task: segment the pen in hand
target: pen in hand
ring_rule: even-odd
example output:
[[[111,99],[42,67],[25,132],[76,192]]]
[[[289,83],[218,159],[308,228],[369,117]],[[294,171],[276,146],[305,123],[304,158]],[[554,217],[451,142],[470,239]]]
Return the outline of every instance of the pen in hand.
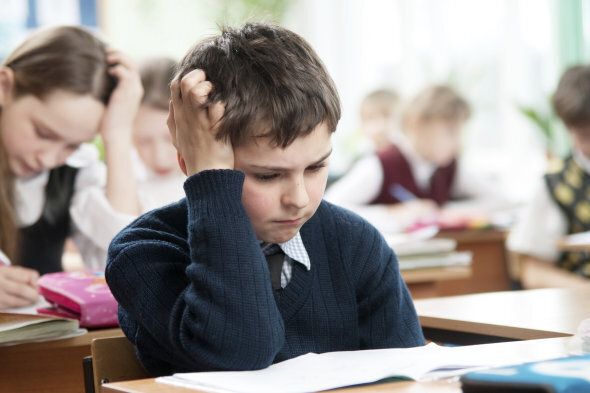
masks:
[[[396,183],[391,186],[389,190],[390,194],[400,202],[405,202],[418,199],[416,195],[411,192],[406,188],[400,184]]]

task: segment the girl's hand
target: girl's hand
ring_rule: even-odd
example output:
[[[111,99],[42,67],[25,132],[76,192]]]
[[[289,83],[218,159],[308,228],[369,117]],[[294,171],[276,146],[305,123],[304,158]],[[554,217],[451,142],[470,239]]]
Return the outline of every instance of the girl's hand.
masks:
[[[208,103],[208,97],[214,87],[206,78],[205,73],[201,70],[193,70],[184,76],[180,81],[176,79],[171,83],[171,98],[168,119],[167,123],[171,134],[173,143],[177,150],[181,167],[187,176],[209,169],[234,169],[234,158],[233,149],[229,141],[219,140],[216,137],[219,123],[224,113],[224,106],[222,102]]]
[[[107,55],[107,60],[110,66],[108,73],[117,79],[117,84],[110,98],[100,126],[100,133],[104,141],[105,145],[117,141],[123,141],[131,144],[133,123],[143,95],[143,89],[139,73],[137,67],[128,57],[117,51],[109,49]]]
[[[38,300],[37,281],[39,275],[37,271],[19,266],[0,266],[0,309],[6,308],[21,307],[28,306],[34,303]]]

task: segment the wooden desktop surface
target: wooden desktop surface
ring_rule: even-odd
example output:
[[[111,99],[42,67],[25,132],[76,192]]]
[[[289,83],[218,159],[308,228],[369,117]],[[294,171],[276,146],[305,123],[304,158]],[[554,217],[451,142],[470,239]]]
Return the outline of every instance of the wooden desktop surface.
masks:
[[[117,328],[93,330],[81,336],[66,339],[35,343],[30,343],[11,346],[0,347],[0,392],[21,393],[27,392],[34,393],[49,392],[70,393],[79,393],[84,391],[82,364],[82,359],[90,354],[90,345],[93,339],[98,338],[118,336],[123,334],[121,330]]]
[[[529,354],[533,352],[542,353],[554,358],[567,356],[570,338],[554,338],[541,340],[518,341],[505,343],[471,346],[474,358],[486,353],[507,356],[518,353],[523,354]],[[360,393],[381,392],[404,393],[461,393],[460,383],[456,380],[448,381],[444,380],[433,382],[391,382],[380,384],[363,386],[354,388],[346,388],[333,390],[329,392],[340,393]],[[170,385],[158,383],[153,378],[140,380],[111,383],[102,386],[100,393],[152,393],[164,391],[171,393],[191,393],[199,392],[199,390],[176,387]]]
[[[588,289],[544,289],[498,292],[416,300],[415,305],[422,326],[425,330],[436,329],[449,332],[450,335],[459,336],[463,333],[494,336],[509,339],[525,340],[573,335],[582,319],[590,318],[590,285]]]

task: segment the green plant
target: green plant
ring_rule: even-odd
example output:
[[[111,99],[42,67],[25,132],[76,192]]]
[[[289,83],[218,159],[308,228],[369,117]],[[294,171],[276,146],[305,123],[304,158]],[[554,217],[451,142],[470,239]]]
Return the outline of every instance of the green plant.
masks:
[[[544,111],[528,106],[520,105],[518,108],[519,112],[533,124],[538,131],[542,134],[548,155],[559,157],[563,156],[569,149],[568,143],[564,134],[563,128],[558,126],[558,121],[551,111]]]

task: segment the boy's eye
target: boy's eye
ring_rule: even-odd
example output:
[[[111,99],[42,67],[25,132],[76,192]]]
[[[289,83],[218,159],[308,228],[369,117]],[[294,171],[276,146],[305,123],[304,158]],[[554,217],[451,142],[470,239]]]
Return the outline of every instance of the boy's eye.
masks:
[[[326,166],[326,163],[324,162],[322,163],[308,167],[307,170],[311,172],[316,172],[320,170]]]
[[[273,180],[277,179],[280,175],[277,173],[270,173],[266,174],[255,174],[254,177],[258,180],[264,182],[272,181]]]

